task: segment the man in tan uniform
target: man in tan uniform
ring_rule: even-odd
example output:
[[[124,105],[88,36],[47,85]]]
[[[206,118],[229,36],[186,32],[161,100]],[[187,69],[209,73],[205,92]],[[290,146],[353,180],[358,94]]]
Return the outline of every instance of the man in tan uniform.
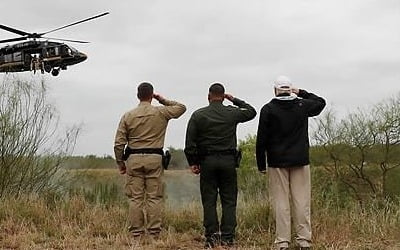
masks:
[[[162,180],[163,171],[162,162],[163,149],[166,129],[169,120],[173,118],[178,118],[185,112],[186,106],[175,101],[168,100],[158,94],[153,93],[153,86],[149,83],[143,82],[138,87],[137,97],[140,101],[139,106],[125,113],[121,119],[116,133],[114,147],[115,157],[121,174],[127,174],[125,190],[126,194],[130,200],[130,210],[129,214],[130,224],[129,230],[135,238],[140,238],[144,234],[146,229],[150,237],[158,237],[161,230],[161,222],[163,193]],[[153,98],[159,101],[163,106],[152,106],[151,102]],[[124,155],[125,146],[127,146],[128,155]],[[147,225],[144,225],[145,219],[144,213],[146,215]]]

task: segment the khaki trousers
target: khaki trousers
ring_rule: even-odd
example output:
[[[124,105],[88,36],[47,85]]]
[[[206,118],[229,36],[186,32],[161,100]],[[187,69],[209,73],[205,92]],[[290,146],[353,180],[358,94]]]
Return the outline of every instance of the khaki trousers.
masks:
[[[311,189],[310,172],[309,164],[305,166],[288,168],[268,168],[269,178],[269,194],[276,221],[276,235],[275,244],[279,247],[288,247],[291,240],[291,212],[290,199],[291,197],[293,211],[296,236],[296,240],[300,247],[309,247],[311,244],[311,233],[310,210]]]
[[[158,234],[161,230],[161,226],[163,207],[163,181],[162,183],[163,170],[161,158],[161,155],[153,154],[135,154],[129,156],[127,163],[127,173],[125,189],[126,194],[130,201],[129,217],[130,225],[129,230],[134,236],[138,236],[144,233],[146,228],[149,234]]]

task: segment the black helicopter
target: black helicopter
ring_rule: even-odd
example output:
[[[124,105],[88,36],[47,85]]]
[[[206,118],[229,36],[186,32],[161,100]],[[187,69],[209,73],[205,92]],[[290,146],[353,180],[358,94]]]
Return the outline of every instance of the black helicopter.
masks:
[[[29,41],[18,43],[0,48],[0,72],[11,72],[34,71],[35,74],[37,71],[50,73],[54,76],[57,76],[61,70],[66,70],[67,66],[76,64],[82,62],[87,59],[87,55],[81,52],[69,45],[58,42],[53,42],[46,40],[44,41],[36,40],[42,38],[68,42],[85,43],[89,43],[84,41],[73,40],[43,37],[44,35],[75,25],[109,14],[109,11],[101,14],[55,29],[42,33],[29,33],[9,27],[0,24],[0,29],[2,29],[23,36],[4,40],[0,40],[0,43],[14,42],[18,41],[29,40]]]

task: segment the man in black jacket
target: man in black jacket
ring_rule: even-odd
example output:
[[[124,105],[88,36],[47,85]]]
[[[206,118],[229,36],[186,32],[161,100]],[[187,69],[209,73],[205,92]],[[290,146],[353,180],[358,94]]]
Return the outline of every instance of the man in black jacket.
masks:
[[[290,79],[284,76],[280,76],[274,83],[275,97],[261,109],[257,136],[256,149],[256,153],[258,169],[261,173],[266,173],[266,158],[268,163],[270,200],[274,211],[276,222],[276,236],[275,243],[280,250],[285,249],[289,249],[291,230],[290,206],[289,197],[292,199],[294,216],[295,230],[297,235],[296,240],[301,249],[309,249],[311,245],[310,205],[311,191],[309,157],[308,118],[320,114],[326,104],[324,99],[316,95],[305,90],[292,87]]]

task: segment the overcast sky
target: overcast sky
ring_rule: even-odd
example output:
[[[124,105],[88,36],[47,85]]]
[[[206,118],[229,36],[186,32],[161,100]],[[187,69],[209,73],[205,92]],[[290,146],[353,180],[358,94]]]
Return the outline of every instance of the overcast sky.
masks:
[[[145,80],[153,83],[155,90],[168,98],[187,104],[187,112],[178,120],[172,120],[168,128],[165,146],[183,147],[187,121],[193,111],[207,104],[207,91],[210,84],[217,81],[225,85],[226,91],[250,103],[258,110],[273,97],[272,82],[278,75],[288,75],[297,87],[313,92],[327,99],[328,106],[343,114],[390,97],[399,92],[400,76],[400,0],[305,0],[281,1],[263,0],[200,0],[92,1],[52,1],[48,0],[26,1],[2,1],[0,23],[28,32],[44,32],[107,11],[111,12],[108,16],[52,33],[51,37],[90,41],[90,44],[71,44],[88,55],[88,60],[61,72],[58,77],[44,76],[50,87],[50,94],[60,113],[63,126],[83,123],[83,130],[78,139],[74,154],[113,155],[113,143],[116,127],[122,114],[137,105],[136,94],[137,84]],[[246,135],[256,133],[258,116],[253,121],[238,126],[238,139],[244,139]],[[15,34],[0,30],[0,39],[13,38]],[[33,73],[22,73],[28,79]]]

